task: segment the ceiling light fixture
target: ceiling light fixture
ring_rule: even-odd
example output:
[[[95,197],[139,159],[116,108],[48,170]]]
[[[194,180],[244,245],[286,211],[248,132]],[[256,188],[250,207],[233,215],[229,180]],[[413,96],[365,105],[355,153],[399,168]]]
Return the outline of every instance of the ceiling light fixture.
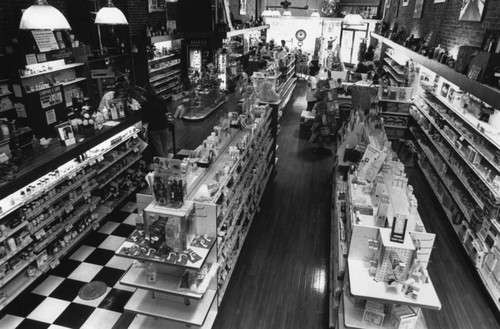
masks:
[[[346,25],[362,25],[365,23],[363,18],[361,15],[357,14],[348,14],[344,17],[343,22]]]
[[[318,10],[314,10],[311,14],[311,17],[319,18],[320,16],[320,12],[319,14]]]
[[[282,15],[284,17],[291,17],[292,15],[291,11],[287,9],[287,10],[284,11]]]
[[[269,9],[269,7],[265,7],[267,8],[262,12],[261,16],[264,17],[271,17],[273,14],[272,10]]]
[[[96,15],[95,24],[112,25],[128,25],[128,21],[122,11],[113,5],[112,0],[108,0],[107,5],[103,7],[98,11]]]
[[[47,0],[35,0],[35,4],[24,10],[21,19],[19,29],[26,30],[70,30],[71,28],[67,20],[59,10],[47,3]]]

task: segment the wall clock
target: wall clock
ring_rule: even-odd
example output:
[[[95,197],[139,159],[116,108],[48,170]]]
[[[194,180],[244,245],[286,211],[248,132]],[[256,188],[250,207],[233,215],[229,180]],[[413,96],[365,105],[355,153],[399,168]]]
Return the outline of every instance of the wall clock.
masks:
[[[302,29],[300,29],[296,31],[295,36],[298,39],[296,40],[303,41],[307,36],[307,32]]]

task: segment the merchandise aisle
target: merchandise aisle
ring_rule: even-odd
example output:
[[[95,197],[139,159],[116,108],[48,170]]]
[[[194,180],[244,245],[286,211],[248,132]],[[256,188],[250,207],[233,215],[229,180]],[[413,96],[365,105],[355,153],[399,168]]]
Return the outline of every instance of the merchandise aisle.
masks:
[[[305,108],[305,82],[299,82],[286,108],[280,122],[281,131],[278,137],[278,144],[276,176],[267,189],[262,199],[260,213],[255,217],[215,322],[214,329],[257,329],[305,328],[318,329],[328,327],[328,296],[327,285],[329,252],[330,178],[333,161],[332,153],[314,153],[312,146],[307,140],[299,139],[299,129],[300,114]]]

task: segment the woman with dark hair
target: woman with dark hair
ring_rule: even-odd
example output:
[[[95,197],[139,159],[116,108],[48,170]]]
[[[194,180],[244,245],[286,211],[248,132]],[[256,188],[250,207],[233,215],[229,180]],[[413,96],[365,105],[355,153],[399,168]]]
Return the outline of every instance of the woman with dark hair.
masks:
[[[145,87],[146,93],[146,100],[141,107],[143,116],[142,119],[143,126],[146,130],[148,138],[153,149],[153,156],[168,157],[168,147],[167,143],[168,137],[168,123],[166,113],[167,115],[167,103],[162,97],[158,96],[153,85],[149,84]]]

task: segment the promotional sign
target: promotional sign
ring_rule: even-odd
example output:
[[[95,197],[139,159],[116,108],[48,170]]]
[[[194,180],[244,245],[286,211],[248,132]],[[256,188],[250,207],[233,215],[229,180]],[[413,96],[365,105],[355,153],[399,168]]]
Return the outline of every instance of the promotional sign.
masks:
[[[190,67],[199,72],[201,71],[202,63],[202,52],[201,48],[190,48],[189,53],[189,67]]]
[[[50,88],[43,90],[39,92],[40,98],[41,107],[44,109],[55,105],[63,102],[63,97],[60,88],[56,87],[57,88]]]

